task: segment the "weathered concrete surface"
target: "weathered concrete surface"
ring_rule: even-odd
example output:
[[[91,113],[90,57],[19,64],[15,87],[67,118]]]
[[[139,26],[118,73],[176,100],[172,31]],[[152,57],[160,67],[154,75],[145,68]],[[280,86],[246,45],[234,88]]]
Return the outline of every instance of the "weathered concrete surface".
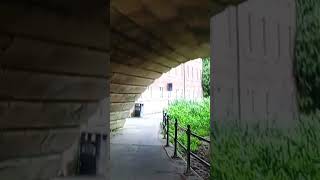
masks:
[[[109,136],[110,128],[110,99],[111,98],[107,97],[99,101],[98,107],[96,109],[95,113],[90,116],[87,123],[83,123],[81,129],[82,132],[92,133],[94,134],[107,135],[106,139],[101,138],[100,142],[99,152],[97,158],[97,164],[96,175],[98,176],[102,176],[106,178],[109,177],[109,173],[110,145],[110,134]]]
[[[211,111],[213,116],[213,120],[221,123],[230,120],[238,120],[242,124],[248,123],[251,124],[259,122],[263,127],[279,127],[284,128],[291,127],[296,122],[297,108],[294,75],[293,75],[295,20],[295,0],[250,0],[241,4],[237,7],[231,7],[222,12],[211,19],[211,42],[212,48],[211,52],[212,62],[211,70],[212,94],[211,98],[213,103]]]
[[[80,133],[80,125],[97,118],[98,111],[101,106],[100,102],[109,97],[109,78],[110,40],[109,29],[106,23],[109,8],[106,0],[96,0],[88,2],[82,0],[60,1],[52,1],[2,0],[0,4],[0,104],[0,179],[21,180],[47,180],[60,174],[72,175],[75,169],[78,140]],[[104,129],[107,133],[109,112],[107,110],[107,115],[100,116],[104,121]]]
[[[71,176],[69,177],[55,178],[51,180],[106,180],[105,177],[98,177],[82,176],[75,176],[71,177]]]
[[[133,118],[127,119],[126,123],[123,129],[118,130],[111,138],[111,180],[158,180],[169,179],[167,180],[192,179],[184,177],[183,173],[185,169],[185,164],[179,164],[174,162],[166,153],[163,146],[164,142],[160,133],[160,128],[161,114],[157,117],[153,116],[142,118]],[[197,178],[193,177],[191,178],[195,179]]]

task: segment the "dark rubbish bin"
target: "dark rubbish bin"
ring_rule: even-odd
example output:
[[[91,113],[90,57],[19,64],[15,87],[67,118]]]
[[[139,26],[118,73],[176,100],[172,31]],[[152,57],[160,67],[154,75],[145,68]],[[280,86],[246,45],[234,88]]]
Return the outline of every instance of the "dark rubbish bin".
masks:
[[[144,104],[140,103],[135,103],[135,107],[134,110],[135,114],[134,112],[135,117],[142,117],[143,115],[143,110]]]

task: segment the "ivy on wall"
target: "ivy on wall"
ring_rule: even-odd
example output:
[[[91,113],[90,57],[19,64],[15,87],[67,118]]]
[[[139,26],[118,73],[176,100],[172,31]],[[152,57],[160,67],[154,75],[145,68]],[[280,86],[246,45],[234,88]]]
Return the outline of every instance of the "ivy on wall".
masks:
[[[313,112],[318,109],[320,109],[320,0],[296,0],[297,14],[297,21],[296,19],[297,27],[295,53],[295,71],[297,83],[298,93],[298,98],[299,106],[301,111],[307,113]]]

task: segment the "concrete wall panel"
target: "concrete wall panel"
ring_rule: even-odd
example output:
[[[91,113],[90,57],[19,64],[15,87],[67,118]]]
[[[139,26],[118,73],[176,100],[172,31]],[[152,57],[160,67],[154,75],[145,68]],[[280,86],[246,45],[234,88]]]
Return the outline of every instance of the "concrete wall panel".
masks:
[[[255,123],[259,122],[268,127],[274,126],[281,127],[290,127],[295,122],[297,111],[295,85],[293,70],[293,57],[295,21],[295,9],[293,0],[255,0],[250,0],[235,7],[231,7],[211,19],[212,23],[211,39],[212,49],[212,61],[213,99],[213,119],[217,121],[229,119],[227,113],[232,102],[228,100],[230,93],[221,87],[230,86],[236,89],[236,94],[239,94],[237,101],[239,113],[234,120],[239,120],[243,123]],[[237,27],[233,29],[228,26],[228,19],[231,11],[233,23]],[[228,42],[233,42],[234,50],[224,44]],[[230,35],[235,37],[235,41],[230,41]]]
[[[212,87],[211,89],[213,96],[211,96],[211,100],[212,104],[211,107],[213,118],[220,122],[225,120],[238,119],[238,91],[237,56],[236,22],[235,20],[236,16],[234,7],[230,7],[221,13],[215,16],[214,20],[211,21],[211,43],[212,41],[211,50],[212,51],[211,58],[211,83]]]

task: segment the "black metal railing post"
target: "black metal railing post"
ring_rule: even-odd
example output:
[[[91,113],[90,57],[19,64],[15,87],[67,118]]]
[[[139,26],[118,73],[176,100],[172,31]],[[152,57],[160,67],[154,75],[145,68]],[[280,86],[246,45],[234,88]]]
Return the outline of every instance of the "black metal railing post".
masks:
[[[191,126],[187,124],[187,128],[181,127],[179,126],[178,119],[175,118],[174,127],[174,136],[171,138],[174,138],[174,152],[172,158],[178,158],[177,151],[178,153],[178,145],[180,145],[184,150],[186,157],[187,162],[187,166],[185,174],[189,176],[190,175],[192,174],[191,167],[191,156],[195,158],[197,160],[204,165],[205,165],[210,168],[210,162],[207,162],[203,159],[191,151],[191,137],[194,137],[201,141],[205,142],[210,144],[210,140],[207,139],[196,134],[191,131]],[[165,147],[169,147],[170,146],[169,142],[170,132],[170,125],[169,123],[170,119],[168,114],[164,111],[163,112],[163,125],[164,137],[162,138],[166,138],[166,143]],[[179,141],[178,138],[178,131],[181,130],[186,133],[187,137],[187,143],[185,147],[184,143]]]
[[[167,132],[167,138],[166,147],[169,147],[169,118],[167,114],[166,113],[166,118]]]
[[[178,131],[177,133],[178,127],[178,121],[175,117],[175,130],[174,134],[175,132],[174,137],[174,154],[172,158],[177,158],[178,157],[177,154],[177,143],[178,139],[177,136]]]
[[[191,165],[190,167],[191,161],[191,147],[190,149],[191,145],[191,130],[190,125],[187,125],[187,132],[186,130],[187,136],[187,167],[186,174],[190,174],[191,172]]]
[[[165,115],[165,111],[163,111],[163,120],[162,124],[163,134],[163,139],[167,138],[166,137],[166,124]]]

